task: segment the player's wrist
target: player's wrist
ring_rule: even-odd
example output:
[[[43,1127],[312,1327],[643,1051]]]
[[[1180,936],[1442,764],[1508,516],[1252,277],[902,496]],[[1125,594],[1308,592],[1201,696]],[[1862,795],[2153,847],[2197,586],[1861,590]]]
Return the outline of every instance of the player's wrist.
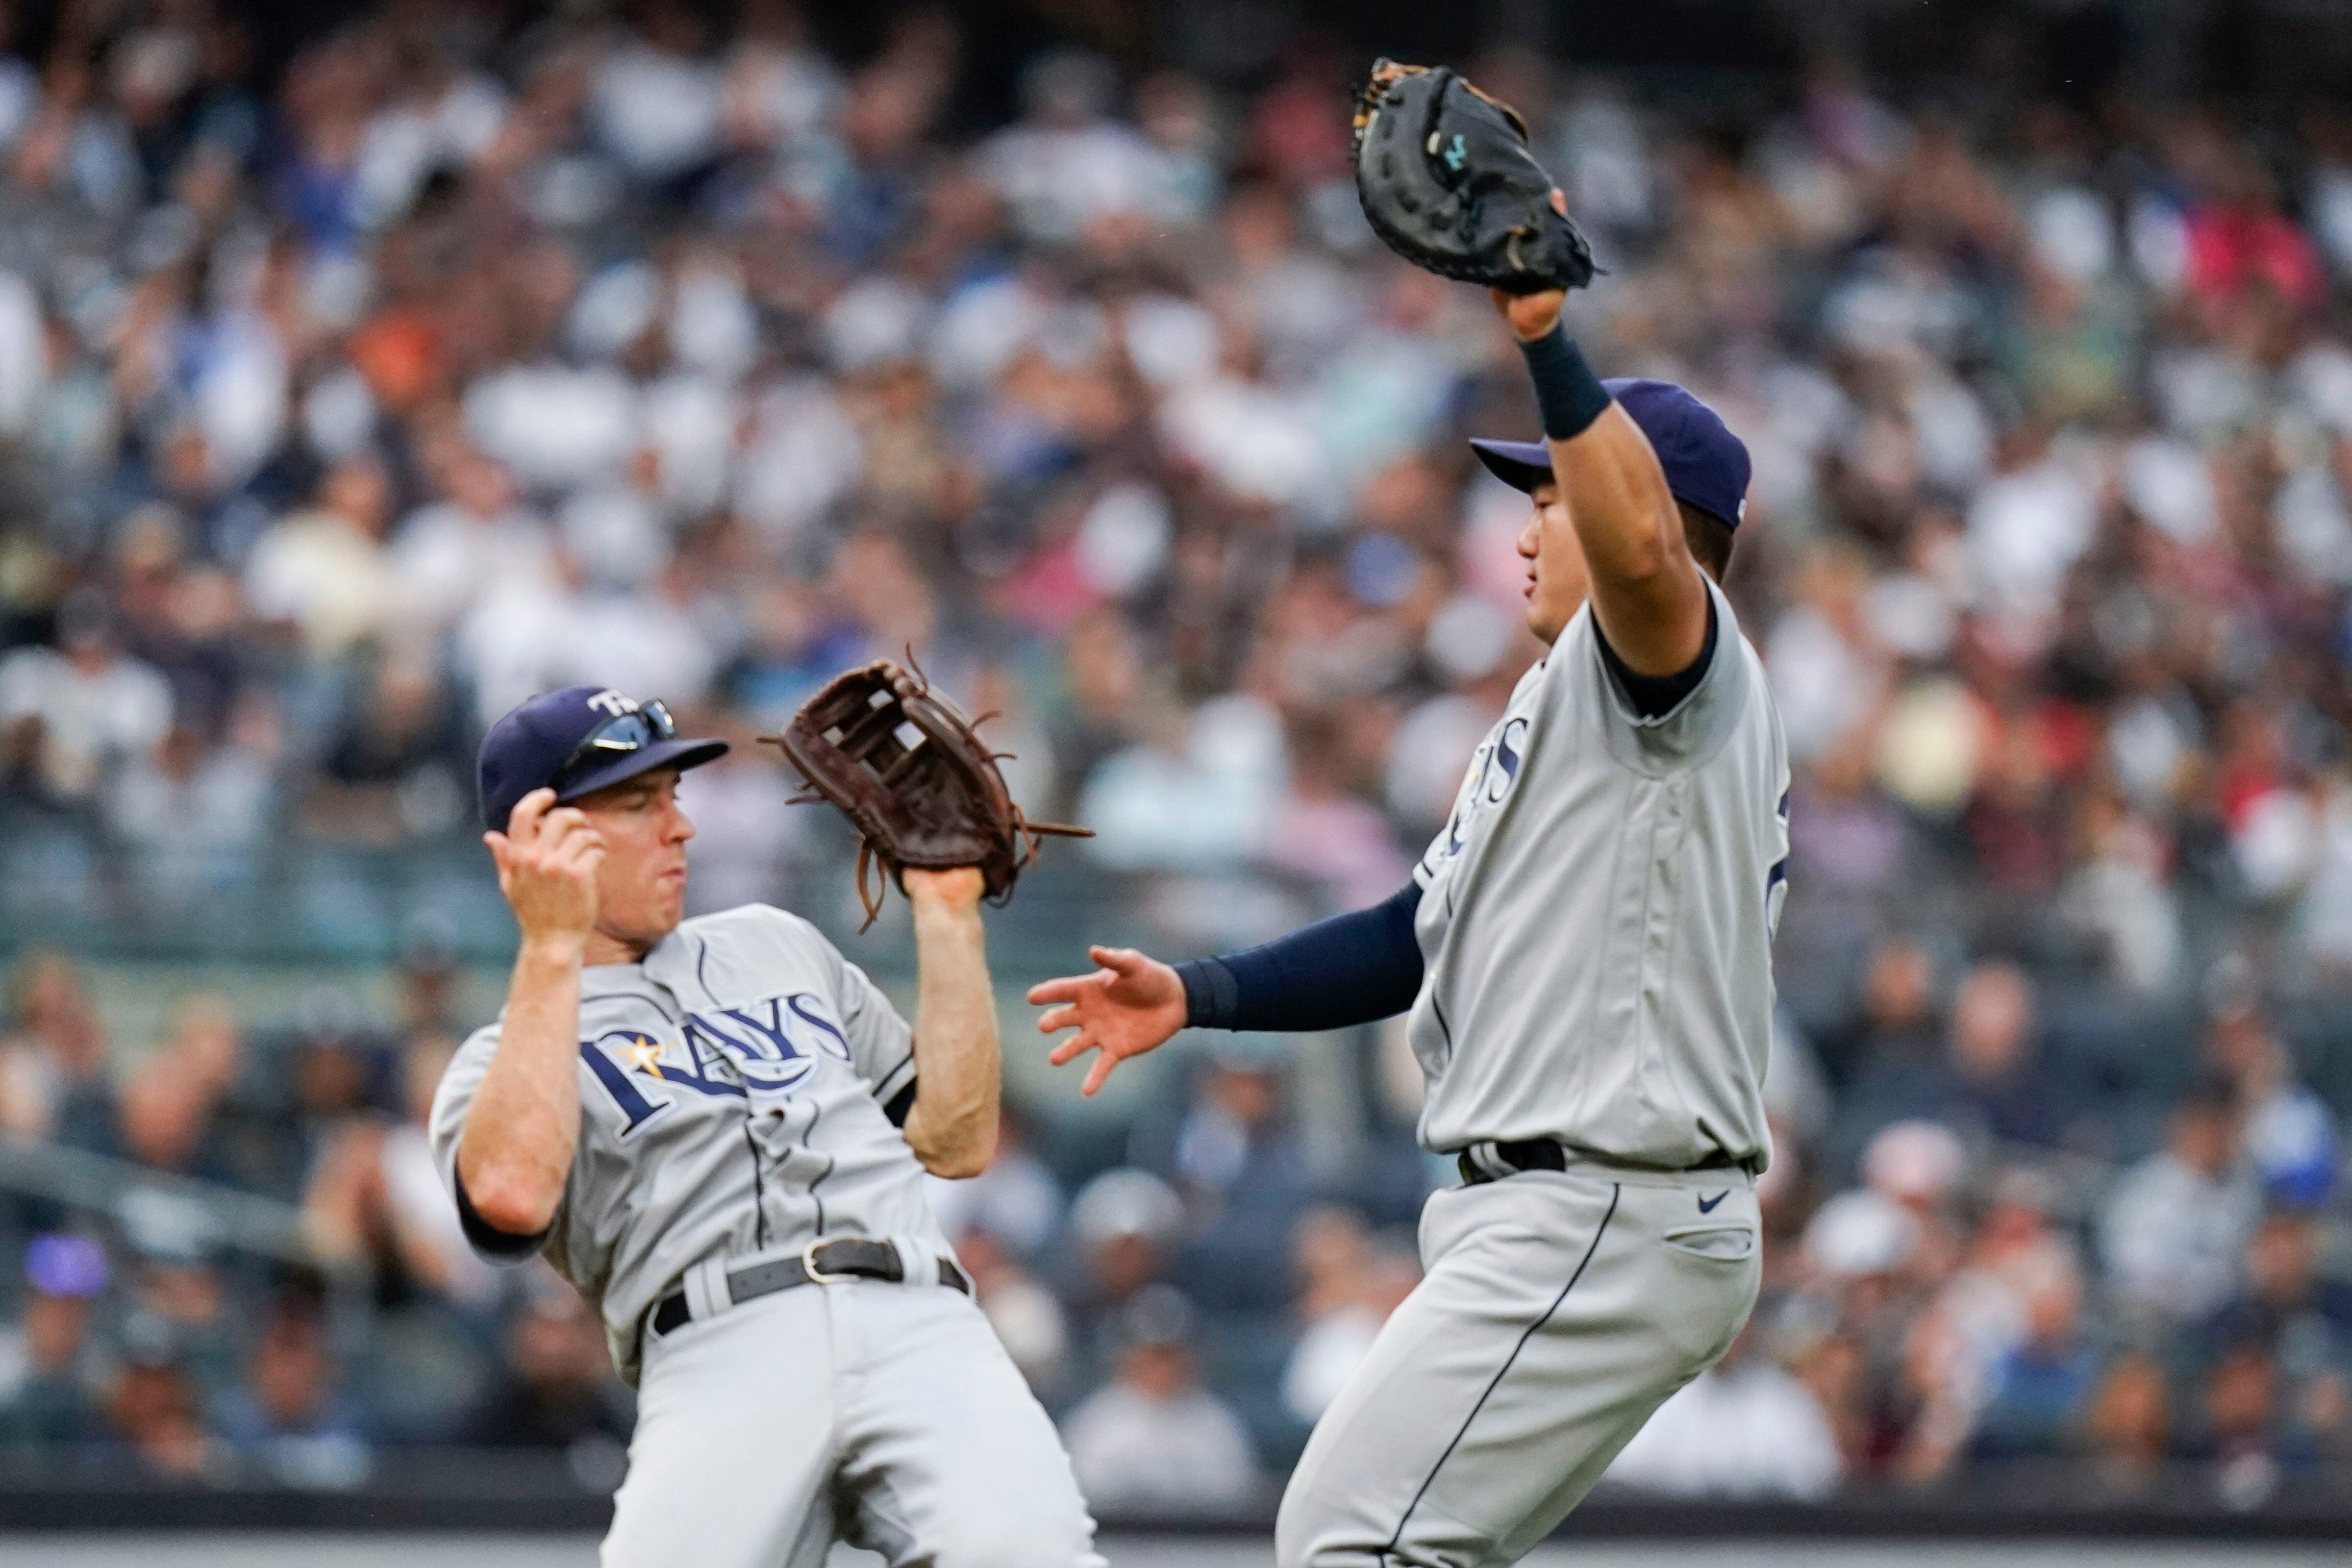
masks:
[[[976,917],[986,889],[983,876],[974,868],[959,868],[942,873],[910,869],[902,874],[901,883],[918,920],[940,917],[955,918]]]
[[[1563,323],[1565,297],[1563,291],[1550,290],[1533,296],[1512,296],[1496,289],[1498,303],[1516,340],[1522,345],[1538,340],[1560,329]]]
[[[1220,958],[1212,956],[1184,961],[1169,967],[1178,984],[1171,1004],[1181,1009],[1185,1027],[1231,1029],[1239,1006],[1239,986],[1231,967]]]
[[[1532,340],[1522,340],[1519,345],[1535,392],[1545,434],[1550,440],[1568,441],[1584,433],[1604,412],[1614,399],[1594,372],[1563,322],[1556,319],[1550,329]]]
[[[525,928],[519,950],[519,962],[536,967],[575,967],[583,964],[589,934],[585,931],[532,929]]]

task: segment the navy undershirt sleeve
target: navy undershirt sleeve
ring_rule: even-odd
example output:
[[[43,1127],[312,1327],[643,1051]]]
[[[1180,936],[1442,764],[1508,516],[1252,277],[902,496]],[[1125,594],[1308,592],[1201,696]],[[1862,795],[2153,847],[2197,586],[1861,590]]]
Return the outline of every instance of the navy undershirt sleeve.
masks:
[[[1655,719],[1670,713],[1700,684],[1710,667],[1717,644],[1717,617],[1712,592],[1707,597],[1707,624],[1702,649],[1693,663],[1683,671],[1667,676],[1649,676],[1635,672],[1626,665],[1601,633],[1596,618],[1594,630],[1601,656],[1616,677],[1635,711],[1644,718]]]
[[[1412,883],[1378,905],[1325,919],[1259,946],[1173,966],[1185,985],[1188,1026],[1266,1031],[1316,1031],[1370,1022],[1403,1012],[1412,1006],[1420,988],[1423,964],[1412,927],[1422,892],[1417,883]]]

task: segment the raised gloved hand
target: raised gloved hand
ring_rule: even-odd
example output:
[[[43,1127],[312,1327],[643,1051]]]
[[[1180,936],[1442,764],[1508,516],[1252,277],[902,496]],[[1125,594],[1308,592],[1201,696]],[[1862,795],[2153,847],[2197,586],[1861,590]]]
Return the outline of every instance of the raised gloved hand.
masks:
[[[904,869],[941,870],[970,865],[982,873],[986,896],[1000,904],[1009,896],[1019,875],[1034,860],[1041,835],[1089,836],[1089,829],[1027,821],[1007,790],[993,753],[968,719],[917,674],[885,659],[840,675],[805,702],[781,736],[761,737],[780,747],[814,791],[801,799],[828,800],[847,816],[861,839],[856,886],[870,925],[886,890],[868,890],[868,867],[877,860],[894,880]]]
[[[1589,243],[1555,200],[1552,180],[1528,151],[1526,124],[1515,110],[1484,93],[1450,68],[1403,65],[1382,58],[1376,62],[1355,114],[1355,165],[1360,201],[1372,228],[1391,249],[1426,271],[1518,295],[1585,287],[1596,271]]]

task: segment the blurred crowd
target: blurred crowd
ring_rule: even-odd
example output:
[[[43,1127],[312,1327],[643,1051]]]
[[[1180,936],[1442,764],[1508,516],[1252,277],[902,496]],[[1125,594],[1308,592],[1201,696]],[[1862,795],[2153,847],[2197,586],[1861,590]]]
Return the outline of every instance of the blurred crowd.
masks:
[[[281,910],[322,942],[423,911],[459,947],[507,939],[471,841],[471,750],[486,722],[532,691],[583,679],[669,701],[690,725],[748,742],[845,664],[906,648],[993,726],[1030,811],[1093,824],[1086,871],[1171,955],[1243,942],[1395,890],[1536,644],[1520,627],[1519,497],[1480,476],[1461,438],[1534,432],[1523,373],[1484,296],[1397,264],[1363,227],[1348,172],[1348,91],[1365,62],[1307,39],[1247,87],[1055,48],[1021,69],[1010,121],[973,122],[968,45],[948,16],[908,9],[855,62],[816,48],[789,0],[551,14],[399,0],[257,72],[254,40],[205,0],[67,0],[33,55],[0,52],[0,917],[8,931],[214,927]],[[1728,587],[1769,666],[1795,762],[1764,1303],[1729,1361],[1677,1396],[1620,1464],[1621,1480],[1676,1490],[1792,1496],[2063,1460],[2126,1496],[2190,1463],[2222,1502],[2252,1504],[2352,1448],[2352,1246],[2337,1196],[2339,1117],[2352,1105],[2352,122],[2332,109],[2051,102],[1996,76],[1920,103],[1832,59],[1748,102],[1674,100],[1508,53],[1475,74],[1522,108],[1608,272],[1570,314],[1602,370],[1686,382],[1749,443],[1756,477]],[[392,1448],[457,1443],[543,1448],[609,1483],[629,1422],[586,1313],[541,1271],[491,1272],[466,1254],[424,1155],[419,1106],[457,1035],[449,952],[404,947],[397,1018],[324,996],[267,1029],[192,997],[154,1040],[110,1040],[70,961],[21,959],[0,1044],[0,1124],[11,1136],[271,1197],[300,1211],[300,1264],[267,1260],[167,1202],[90,1220],[42,1197],[11,1210],[0,1439],[190,1475],[349,1484]],[[1318,1155],[1277,1045],[1212,1041],[1118,1139],[1062,1140],[1036,1105],[985,1177],[937,1193],[989,1311],[1108,1511],[1227,1505],[1259,1495],[1414,1276],[1410,1087],[1378,1103],[1356,1158]],[[751,747],[689,779],[697,908],[801,896],[813,830]],[[436,871],[388,910],[334,871],[359,862]],[[1369,1081],[1393,1086],[1393,1031],[1357,1040]]]

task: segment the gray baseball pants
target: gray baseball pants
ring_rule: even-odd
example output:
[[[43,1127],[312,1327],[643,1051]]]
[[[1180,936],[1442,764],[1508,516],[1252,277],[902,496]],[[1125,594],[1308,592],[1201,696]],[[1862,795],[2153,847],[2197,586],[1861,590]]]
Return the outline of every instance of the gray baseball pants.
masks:
[[[835,1538],[878,1552],[895,1568],[1104,1568],[1092,1545],[1094,1527],[1054,1427],[972,1301],[946,1287],[857,1281],[794,1288],[751,1301],[648,1340],[640,1381],[639,1418],[601,1560],[604,1568],[819,1568]]]
[[[1280,1568],[1486,1568],[1519,1562],[1571,1511],[1659,1405],[1725,1353],[1753,1306],[1759,1284],[1759,1223],[1751,1177],[1738,1169],[1658,1175],[1579,1163],[1564,1173],[1535,1172],[1438,1192],[1425,1205],[1419,1235],[1425,1278],[1386,1323],[1365,1361],[1316,1427],[1283,1499],[1276,1540]]]

